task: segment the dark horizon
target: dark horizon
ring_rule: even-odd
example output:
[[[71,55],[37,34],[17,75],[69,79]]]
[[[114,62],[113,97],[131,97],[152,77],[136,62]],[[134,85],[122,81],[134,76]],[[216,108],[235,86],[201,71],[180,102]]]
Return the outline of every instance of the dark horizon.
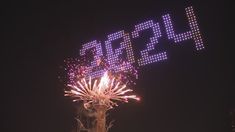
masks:
[[[94,40],[100,40],[104,49],[104,43],[107,39],[107,35],[122,30],[131,33],[134,29],[134,25],[149,20],[153,20],[159,22],[163,36],[159,41],[159,47],[158,51],[166,50],[168,54],[168,59],[164,61],[154,63],[140,67],[139,72],[139,78],[136,82],[137,84],[133,89],[141,98],[140,102],[131,101],[127,104],[122,104],[118,107],[109,111],[110,118],[115,120],[114,125],[109,132],[190,132],[231,132],[231,119],[229,112],[235,109],[234,96],[234,73],[233,42],[229,36],[231,14],[232,10],[229,6],[229,3],[224,1],[208,1],[204,2],[180,0],[181,1],[144,1],[140,2],[134,1],[118,1],[118,3],[107,1],[83,2],[73,1],[69,2],[27,1],[9,1],[2,5],[3,18],[2,16],[4,38],[2,43],[3,65],[3,74],[4,84],[2,88],[3,100],[4,132],[70,132],[75,125],[74,114],[74,105],[69,98],[63,97],[63,92],[65,88],[64,84],[57,78],[62,71],[63,60],[69,57],[77,57],[81,48],[84,43]],[[176,26],[177,32],[185,32],[187,23],[185,19],[185,7],[193,6],[205,46],[204,50],[197,51],[192,40],[185,41],[177,45],[167,39],[161,16],[170,13]],[[138,41],[132,41],[135,53],[137,53],[145,47],[137,44],[148,41],[148,37]],[[134,57],[138,58],[138,54]]]

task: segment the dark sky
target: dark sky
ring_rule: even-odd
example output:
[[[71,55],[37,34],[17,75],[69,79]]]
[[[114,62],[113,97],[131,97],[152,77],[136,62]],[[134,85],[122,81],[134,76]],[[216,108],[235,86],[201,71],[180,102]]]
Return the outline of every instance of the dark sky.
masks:
[[[61,71],[60,66],[62,65],[65,58],[78,55],[82,44],[95,39],[99,40],[103,43],[107,39],[107,35],[114,32],[122,30],[129,32],[133,31],[134,25],[151,19],[160,23],[161,28],[163,28],[163,24],[161,16],[169,12],[172,15],[177,31],[182,32],[186,30],[185,12],[184,7],[193,6],[200,28],[206,49],[202,51],[196,51],[193,40],[184,41],[178,45],[166,39],[166,31],[162,30],[163,36],[159,41],[161,50],[166,50],[169,56],[166,61],[153,63],[140,68],[138,84],[132,89],[143,99],[139,102],[132,101],[128,104],[121,104],[121,106],[110,111],[110,117],[116,120],[110,132],[225,132],[230,131],[230,122],[229,111],[235,107],[234,102],[234,67],[233,48],[234,42],[229,35],[229,29],[232,28],[229,22],[232,17],[229,12],[233,11],[228,7],[229,3],[222,1],[187,1],[177,0],[168,1],[164,0],[158,1],[154,1],[144,0],[139,2],[135,1],[95,1],[79,2],[79,0],[67,2],[59,1],[55,2],[41,1],[21,1],[9,1],[1,4],[2,12],[1,22],[3,22],[3,43],[1,43],[2,67],[2,72],[3,84],[1,88],[3,103],[2,109],[3,132],[69,132],[72,128],[74,124],[73,116],[74,112],[73,105],[68,98],[63,97],[64,84],[59,81],[58,76]],[[140,47],[135,49],[135,53],[144,47]]]

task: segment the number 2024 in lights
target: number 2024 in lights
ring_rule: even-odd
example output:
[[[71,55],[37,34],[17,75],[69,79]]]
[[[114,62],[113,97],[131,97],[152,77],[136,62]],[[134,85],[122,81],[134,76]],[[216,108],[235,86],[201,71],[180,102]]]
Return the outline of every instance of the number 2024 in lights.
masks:
[[[124,30],[118,31],[107,36],[108,39],[105,41],[106,55],[108,63],[111,69],[117,72],[123,71],[127,70],[131,68],[131,64],[135,63],[135,60],[130,38],[135,39],[140,37],[140,32],[149,29],[153,32],[153,36],[149,38],[150,41],[146,45],[145,49],[140,52],[141,57],[137,59],[138,66],[142,66],[156,62],[162,61],[167,59],[167,52],[165,51],[150,55],[149,52],[155,49],[155,45],[159,44],[158,40],[162,35],[160,28],[159,23],[152,20],[149,20],[138,24],[134,26],[134,31],[131,32],[131,34],[124,32]],[[172,39],[176,43],[178,43],[187,40],[192,39],[194,42],[196,50],[200,50],[204,49],[204,47],[202,39],[194,11],[192,6],[185,8],[186,16],[187,16],[188,24],[190,30],[185,32],[176,34],[174,28],[170,14],[163,15],[162,17],[166,33],[168,39]],[[96,40],[92,41],[84,44],[80,52],[81,56],[85,55],[87,50],[95,49],[95,52],[93,60],[87,67],[87,71],[89,75],[93,78],[101,76],[104,72],[104,70],[98,70],[94,71],[94,68],[96,68],[98,59],[103,56],[102,48],[101,43]],[[116,61],[117,62],[120,55],[122,55],[124,50],[126,51],[126,59],[128,63],[117,65]],[[120,47],[115,49],[112,47],[112,42],[117,39],[121,39]]]

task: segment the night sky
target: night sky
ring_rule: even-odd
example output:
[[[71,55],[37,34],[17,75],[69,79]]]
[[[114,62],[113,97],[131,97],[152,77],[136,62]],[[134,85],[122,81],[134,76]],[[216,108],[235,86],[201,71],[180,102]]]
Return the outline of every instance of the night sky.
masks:
[[[3,125],[1,132],[70,132],[75,125],[74,116],[74,105],[69,98],[63,96],[64,84],[57,78],[62,71],[63,60],[69,57],[78,57],[82,44],[96,39],[102,42],[103,50],[105,53],[104,43],[107,39],[107,35],[122,30],[131,33],[134,29],[134,25],[149,20],[159,22],[163,36],[159,39],[159,46],[156,51],[166,51],[168,55],[168,59],[161,62],[156,62],[139,68],[139,78],[136,86],[132,88],[141,98],[140,102],[131,101],[127,104],[122,104],[118,107],[109,111],[110,117],[116,121],[110,132],[226,132],[231,130],[229,111],[235,107],[234,100],[234,58],[232,57],[234,44],[233,37],[229,37],[229,29],[231,29],[229,21],[233,17],[229,16],[231,11],[226,1],[187,1],[177,0],[168,1],[164,0],[158,1],[154,1],[144,0],[139,2],[135,1],[95,1],[79,2],[79,0],[67,2],[59,1],[55,2],[43,1],[16,1],[9,1],[1,4],[2,12],[1,22],[3,22],[3,41],[1,44],[1,58],[3,84],[1,87],[1,95],[3,102],[1,107],[3,118],[1,118]],[[177,32],[183,32],[188,30],[184,9],[189,6],[193,6],[205,46],[205,50],[197,51],[193,41],[189,40],[175,44],[172,40],[168,40],[164,28],[163,21],[161,16],[168,13],[172,16]],[[151,30],[145,32],[146,35],[139,40],[132,40],[136,59],[138,59],[140,50],[143,50],[145,44],[148,40]]]

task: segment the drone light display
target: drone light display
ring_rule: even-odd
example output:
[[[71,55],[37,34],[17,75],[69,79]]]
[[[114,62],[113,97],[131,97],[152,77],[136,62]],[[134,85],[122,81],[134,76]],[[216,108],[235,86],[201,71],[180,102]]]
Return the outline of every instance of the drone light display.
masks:
[[[159,24],[159,23],[152,20],[147,21],[143,22],[134,26],[134,31],[131,32],[131,35],[123,30],[107,35],[107,39],[104,43],[106,51],[106,55],[110,69],[112,69],[117,72],[128,70],[132,67],[129,65],[137,62],[139,66],[142,66],[153,63],[166,60],[167,58],[167,51],[160,51],[159,53],[151,54],[149,52],[156,50],[155,48],[159,43],[159,38],[162,37],[162,29]],[[204,49],[204,46],[196,17],[192,6],[185,8],[186,16],[187,17],[189,30],[185,32],[177,34],[174,28],[173,21],[169,13],[162,16],[164,26],[167,36],[168,40],[174,40],[174,43],[179,43],[183,41],[189,40],[193,40],[196,50],[200,50]],[[102,48],[101,42],[96,40],[92,41],[84,44],[80,52],[81,56],[85,55],[87,50],[95,49],[95,53],[93,57],[93,61],[91,61],[87,68],[88,75],[92,77],[92,78],[99,77],[104,74],[105,70],[103,69],[95,70],[97,66],[97,62],[101,57],[105,56],[103,53]],[[141,58],[135,58],[133,50],[131,40],[141,37],[140,34],[142,31],[152,29],[153,35],[149,39],[149,43],[145,44],[145,49],[140,51]],[[125,50],[126,55],[126,59],[128,63],[125,65],[117,65],[118,58],[123,55]],[[119,48],[113,48],[112,42],[121,39],[120,46]]]

